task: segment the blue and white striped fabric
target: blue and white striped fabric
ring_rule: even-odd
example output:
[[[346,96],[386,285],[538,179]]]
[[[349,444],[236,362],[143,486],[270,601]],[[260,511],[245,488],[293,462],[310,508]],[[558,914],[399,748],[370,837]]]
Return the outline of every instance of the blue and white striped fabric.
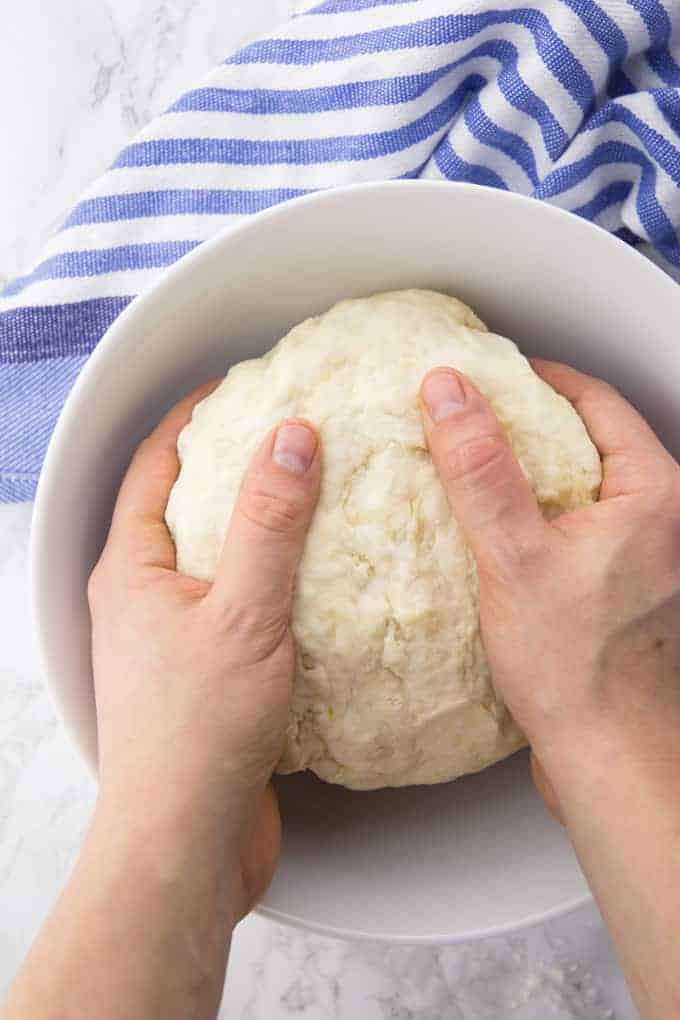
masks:
[[[461,180],[517,191],[564,207],[639,245],[672,272],[680,269],[680,8],[677,0],[545,0],[526,6],[515,0],[327,0],[268,38],[245,47],[179,100],[123,150],[109,171],[91,187],[26,275],[11,282],[0,298],[0,500],[31,499],[47,442],[65,397],[89,353],[116,316],[170,264],[221,228],[266,207],[310,191],[346,183],[398,177]]]

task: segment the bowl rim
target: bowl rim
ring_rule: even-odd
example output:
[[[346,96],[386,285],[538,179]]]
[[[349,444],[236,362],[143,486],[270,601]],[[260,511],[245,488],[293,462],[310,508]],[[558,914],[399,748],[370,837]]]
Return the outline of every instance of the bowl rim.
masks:
[[[155,301],[192,267],[200,266],[202,259],[210,260],[226,239],[261,227],[262,223],[294,215],[300,207],[342,201],[358,193],[402,191],[405,198],[416,191],[438,193],[444,197],[453,192],[485,192],[485,200],[502,205],[510,203],[523,206],[530,215],[556,219],[588,238],[598,238],[598,244],[618,248],[619,255],[636,261],[637,271],[666,279],[670,292],[678,286],[661,268],[611,233],[565,209],[516,193],[463,182],[415,179],[364,182],[319,190],[278,204],[225,227],[164,270],[150,286],[134,297],[106,331],[85,363],[64,403],[48,445],[36,490],[29,542],[29,586],[32,624],[41,675],[55,713],[93,778],[97,778],[96,764],[86,751],[82,737],[68,720],[66,707],[59,696],[58,667],[48,646],[46,620],[50,612],[44,580],[44,566],[49,535],[49,507],[58,490],[58,468],[67,446],[67,437],[83,408],[90,386],[131,318]],[[592,901],[592,893],[587,892],[563,904],[513,922],[468,932],[463,935],[448,934],[404,935],[370,933],[307,920],[265,905],[258,905],[254,912],[273,921],[342,939],[408,945],[443,945],[518,932],[572,912]]]
[[[472,929],[464,933],[435,933],[416,935],[397,934],[389,932],[367,932],[357,928],[349,928],[302,919],[296,915],[260,904],[256,905],[252,912],[273,922],[321,935],[349,942],[373,943],[406,946],[440,946],[472,943],[477,941],[516,934],[568,915],[594,902],[593,892],[587,891],[583,895],[558,906],[523,918],[519,921]]]

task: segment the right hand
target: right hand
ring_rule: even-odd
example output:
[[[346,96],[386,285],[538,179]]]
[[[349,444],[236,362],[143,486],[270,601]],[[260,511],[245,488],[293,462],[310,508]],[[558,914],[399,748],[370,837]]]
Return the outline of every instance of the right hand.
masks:
[[[606,774],[608,755],[680,761],[680,468],[637,412],[609,385],[562,365],[536,360],[534,370],[577,408],[603,459],[601,502],[545,521],[489,403],[463,376],[449,368],[436,369],[424,379],[421,392],[427,441],[453,511],[475,555],[479,570],[481,627],[494,681],[541,763],[534,761],[534,778],[554,814],[561,818],[560,800],[569,793],[570,774],[587,769],[591,758],[600,756],[594,774]]]

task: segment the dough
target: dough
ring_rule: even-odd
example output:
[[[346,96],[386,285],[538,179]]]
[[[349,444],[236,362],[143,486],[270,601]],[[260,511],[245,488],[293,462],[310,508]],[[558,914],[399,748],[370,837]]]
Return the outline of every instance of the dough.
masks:
[[[420,290],[406,290],[341,302],[326,313],[299,324],[264,357],[235,365],[217,390],[197,406],[178,443],[181,470],[167,507],[167,522],[176,543],[179,571],[211,580],[241,478],[256,447],[282,417],[303,416],[318,424],[323,442],[323,478],[320,500],[297,577],[291,623],[298,648],[293,707],[281,772],[311,769],[325,780],[358,789],[441,782],[484,767],[518,749],[525,741],[493,686],[479,632],[477,567],[448,506],[425,445],[418,403],[419,384],[428,369],[445,363],[465,372],[492,402],[546,517],[596,500],[601,477],[600,458],[574,408],[538,378],[512,341],[490,333],[470,309],[451,296]]]

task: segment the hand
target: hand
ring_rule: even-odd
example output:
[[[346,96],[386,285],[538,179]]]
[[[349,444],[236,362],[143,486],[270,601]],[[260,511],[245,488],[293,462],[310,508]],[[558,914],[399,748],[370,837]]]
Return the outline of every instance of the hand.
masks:
[[[491,407],[466,379],[450,369],[435,369],[422,383],[426,436],[452,508],[475,554],[479,572],[482,633],[494,681],[534,749],[534,774],[550,808],[563,820],[611,933],[643,1020],[680,1016],[680,892],[680,488],[680,469],[636,411],[611,387],[564,366],[538,360],[535,371],[576,406],[603,458],[601,501],[545,522]]]
[[[552,811],[559,813],[555,792],[572,763],[581,769],[590,754],[606,755],[613,749],[651,757],[680,746],[680,469],[638,413],[611,387],[565,366],[537,360],[533,368],[572,403],[582,417],[604,461],[600,503],[570,512],[548,523],[543,518],[491,407],[467,380],[451,369],[437,369],[425,378],[422,388],[425,428],[430,449],[453,510],[475,554],[479,570],[481,627],[494,681],[539,757],[533,771]]]
[[[236,506],[213,585],[175,573],[175,549],[163,519],[168,496],[179,470],[175,443],[195,404],[214,387],[197,390],[174,409],[135,454],[119,494],[107,543],[88,585],[93,627],[93,655],[98,724],[101,811],[117,818],[119,809],[147,832],[155,825],[211,825],[238,858],[237,915],[245,914],[268,886],[278,853],[280,830],[276,800],[268,783],[283,748],[289,713],[295,651],[288,623],[294,575],[318,495],[321,451],[313,427],[297,420],[285,423],[269,436],[253,460]]]

